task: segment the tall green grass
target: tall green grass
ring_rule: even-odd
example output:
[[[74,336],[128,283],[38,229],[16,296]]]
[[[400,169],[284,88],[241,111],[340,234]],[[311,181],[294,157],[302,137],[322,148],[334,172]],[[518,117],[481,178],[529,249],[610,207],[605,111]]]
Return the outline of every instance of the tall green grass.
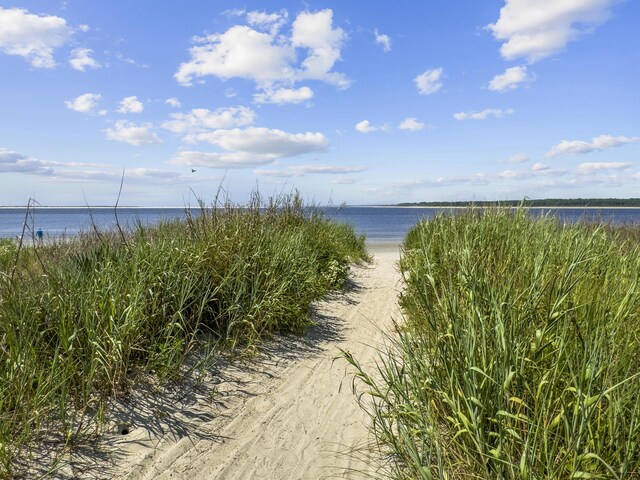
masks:
[[[302,332],[310,323],[308,313],[309,303],[343,284],[350,263],[366,258],[364,238],[356,235],[351,227],[328,220],[320,212],[306,210],[297,196],[271,201],[264,209],[257,196],[247,208],[227,206],[190,213],[185,221],[168,221],[149,227],[138,225],[109,232],[92,231],[73,240],[43,245],[35,243],[21,251],[11,242],[0,242],[0,478],[15,475],[17,462],[28,463],[31,444],[54,431],[73,442],[87,427],[82,420],[91,417],[96,430],[104,420],[106,400],[129,389],[138,372],[151,372],[163,380],[178,374],[186,356],[205,341],[236,349],[253,347],[263,336],[281,332]]]
[[[525,210],[494,209],[441,216],[413,227],[405,239],[400,266],[406,286],[399,300],[406,316],[386,351],[381,354],[376,374],[364,370],[355,359],[347,355],[366,389],[361,402],[370,412],[379,449],[389,461],[385,474],[400,479],[561,479],[640,478],[640,245],[631,226],[620,232],[611,226],[561,225],[551,218],[531,218]]]

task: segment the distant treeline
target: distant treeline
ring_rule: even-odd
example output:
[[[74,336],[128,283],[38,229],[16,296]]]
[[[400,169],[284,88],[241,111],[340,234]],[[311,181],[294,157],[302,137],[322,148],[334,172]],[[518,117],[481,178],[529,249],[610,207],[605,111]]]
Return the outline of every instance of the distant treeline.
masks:
[[[518,206],[522,204],[527,207],[601,207],[605,208],[620,207],[640,207],[640,198],[630,198],[626,199],[610,198],[580,198],[576,199],[535,199],[496,201],[463,201],[445,202],[441,201],[435,202],[408,202],[398,203],[397,206],[441,207],[463,207],[476,206],[480,207],[493,206]]]

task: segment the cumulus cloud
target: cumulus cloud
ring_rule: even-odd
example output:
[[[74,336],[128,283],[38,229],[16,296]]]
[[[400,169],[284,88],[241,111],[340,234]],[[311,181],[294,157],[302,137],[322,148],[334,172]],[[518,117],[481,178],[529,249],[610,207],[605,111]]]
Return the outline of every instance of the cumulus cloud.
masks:
[[[529,82],[533,80],[533,76],[528,73],[526,66],[518,66],[516,67],[507,68],[503,74],[496,75],[489,83],[489,89],[493,91],[502,92],[513,90],[525,82]]]
[[[582,34],[591,32],[610,17],[609,9],[616,0],[575,0],[569,1],[547,0],[507,0],[501,9],[499,18],[496,23],[486,25],[495,38],[503,43],[500,49],[501,55],[506,59],[527,58],[529,62],[535,62],[563,50],[569,42],[575,40]]]
[[[190,58],[188,62],[182,63],[174,76],[180,84],[191,85],[194,79],[210,75],[215,76],[223,80],[236,77],[253,80],[259,88],[272,88],[279,84],[291,85],[299,81],[311,79],[323,81],[344,88],[350,85],[348,79],[344,74],[332,71],[334,64],[341,58],[341,50],[346,40],[346,34],[341,28],[333,27],[333,12],[329,8],[315,12],[300,12],[293,23],[290,37],[276,34],[271,27],[266,33],[246,25],[237,25],[220,34],[209,35],[194,39],[195,45],[189,50]],[[248,19],[254,27],[274,26],[269,14],[256,14]],[[287,19],[283,14],[277,14],[279,22]],[[302,53],[302,62],[298,61],[298,53]]]
[[[66,107],[72,110],[82,113],[93,113],[98,105],[101,98],[101,94],[87,93],[65,102]]]
[[[176,97],[172,97],[165,100],[165,104],[169,105],[172,107],[176,108],[180,108],[181,107],[181,103]]]
[[[420,122],[414,117],[408,117],[400,123],[398,128],[404,130],[414,131],[418,131],[423,129],[427,126],[424,123]]]
[[[211,130],[222,129],[250,125],[255,121],[255,112],[249,108],[241,106],[236,107],[222,108],[213,111],[206,109],[193,109],[188,113],[174,113],[170,114],[170,120],[163,123],[162,127],[175,133],[187,135],[193,135]],[[186,141],[193,141],[187,138]]]
[[[123,113],[141,113],[144,109],[144,105],[138,100],[136,96],[130,96],[122,99],[119,105],[118,112]]]
[[[68,43],[72,35],[73,31],[68,25],[65,19],[56,16],[38,15],[31,14],[27,10],[16,8],[6,8],[0,7],[0,51],[9,55],[15,55],[23,57],[35,68],[54,68],[56,63],[53,57],[54,50]]]
[[[514,164],[527,162],[531,159],[528,155],[521,153],[513,155],[506,160],[507,163],[514,163]]]
[[[113,128],[106,129],[105,132],[106,138],[111,140],[128,143],[132,145],[138,146],[146,144],[163,144],[162,140],[157,135],[157,134],[151,131],[152,125],[147,123],[137,125],[131,122],[124,120],[117,120]]]
[[[247,26],[234,26],[224,33],[210,35],[195,40],[196,45],[190,49],[190,61],[181,64],[175,75],[176,80],[182,85],[191,85],[194,78],[210,75],[215,76],[224,80],[235,77],[250,79],[260,85],[268,85],[277,81],[292,80],[295,76],[295,69],[291,66],[295,61],[295,50],[290,46],[275,43],[274,37],[267,33],[259,32]]]
[[[261,93],[257,93],[253,96],[255,103],[264,104],[276,104],[280,105],[290,103],[296,104],[303,102],[312,98],[314,94],[312,90],[306,86],[304,86],[297,89],[293,88],[268,89]]]
[[[512,109],[487,109],[477,112],[459,112],[454,114],[453,117],[457,120],[484,120],[491,116],[499,118],[512,114],[516,111]]]
[[[223,152],[182,151],[171,159],[169,163],[196,166],[203,166],[215,168],[240,168],[268,164],[278,159],[296,156],[308,153],[325,151],[329,144],[325,136],[318,132],[311,132],[296,134],[285,132],[281,130],[253,127],[242,129],[223,129],[193,135],[193,141],[207,142],[221,148]]]
[[[377,29],[375,29],[374,34],[376,43],[382,46],[384,52],[387,52],[391,51],[391,39],[388,35],[384,34],[380,34]]]
[[[301,165],[291,166],[281,170],[256,170],[255,173],[263,176],[280,177],[297,177],[309,174],[345,174],[361,172],[368,168],[364,166],[337,166],[318,164],[311,164],[307,165]]]
[[[441,89],[442,85],[443,68],[429,69],[417,76],[414,80],[420,94],[423,95],[429,95],[435,93]]]
[[[69,64],[76,70],[80,71],[85,72],[87,68],[92,68],[94,69],[101,68],[101,64],[91,57],[93,50],[86,48],[77,48],[72,51],[69,60]]]
[[[580,175],[589,175],[600,171],[619,170],[626,169],[632,167],[634,163],[628,162],[596,162],[592,163],[582,163],[576,168],[576,173]]]
[[[605,150],[627,144],[640,142],[640,137],[633,137],[619,136],[615,137],[611,135],[600,135],[592,139],[591,142],[578,140],[570,141],[564,140],[550,149],[544,156],[549,158],[561,155],[572,154],[584,154],[592,152]]]
[[[279,158],[290,157],[312,152],[323,151],[328,147],[328,141],[322,133],[314,132],[295,134],[276,129],[270,129],[262,127],[250,127],[243,129],[238,128],[230,129],[222,129],[196,135],[197,140],[207,142],[220,147],[228,151],[234,151],[269,156],[274,159]]]
[[[302,79],[313,79],[322,80],[342,88],[349,86],[349,81],[344,74],[331,71],[334,65],[341,57],[341,50],[347,37],[345,32],[340,28],[333,28],[333,12],[329,8],[316,12],[301,12],[293,23],[291,41],[293,47],[307,49],[307,56],[302,62],[302,70],[298,76]]]
[[[375,126],[371,125],[368,120],[364,120],[359,122],[355,125],[355,129],[359,132],[365,134],[377,131],[381,131],[388,130],[388,125]]]

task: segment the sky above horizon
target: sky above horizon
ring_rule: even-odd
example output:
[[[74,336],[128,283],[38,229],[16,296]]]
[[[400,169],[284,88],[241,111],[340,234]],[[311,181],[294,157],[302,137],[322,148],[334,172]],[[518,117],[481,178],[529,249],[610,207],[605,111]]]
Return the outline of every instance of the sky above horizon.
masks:
[[[184,1],[0,1],[0,70],[2,74],[0,130],[0,205],[25,205],[30,197],[45,205],[113,205],[124,173],[121,205],[182,206],[193,203],[196,196],[208,203],[221,186],[233,202],[243,203],[256,187],[264,197],[299,190],[304,197],[320,204],[386,204],[411,201],[499,200],[528,198],[640,197],[640,2],[629,0],[476,0],[439,2],[275,1]]]

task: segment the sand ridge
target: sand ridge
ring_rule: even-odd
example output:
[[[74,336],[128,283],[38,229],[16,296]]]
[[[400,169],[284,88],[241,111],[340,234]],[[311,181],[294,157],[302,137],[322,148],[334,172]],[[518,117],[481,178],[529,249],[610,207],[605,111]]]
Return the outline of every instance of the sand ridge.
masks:
[[[214,395],[200,395],[178,406],[155,409],[166,413],[148,423],[139,413],[132,422],[130,435],[114,434],[107,438],[105,448],[114,452],[110,457],[112,467],[101,470],[103,478],[125,478],[129,480],[172,479],[290,479],[363,478],[375,473],[371,464],[348,453],[353,449],[362,448],[370,441],[367,416],[358,406],[351,387],[353,371],[340,356],[340,349],[350,352],[364,365],[373,363],[393,318],[398,318],[397,301],[400,277],[396,267],[398,248],[375,248],[373,264],[354,267],[349,278],[350,285],[346,293],[335,293],[314,305],[312,311],[316,323],[305,336],[285,336],[266,343],[261,354],[254,362],[230,365],[220,370]],[[80,478],[102,477],[96,469],[89,469]],[[170,418],[181,417],[172,428]]]

